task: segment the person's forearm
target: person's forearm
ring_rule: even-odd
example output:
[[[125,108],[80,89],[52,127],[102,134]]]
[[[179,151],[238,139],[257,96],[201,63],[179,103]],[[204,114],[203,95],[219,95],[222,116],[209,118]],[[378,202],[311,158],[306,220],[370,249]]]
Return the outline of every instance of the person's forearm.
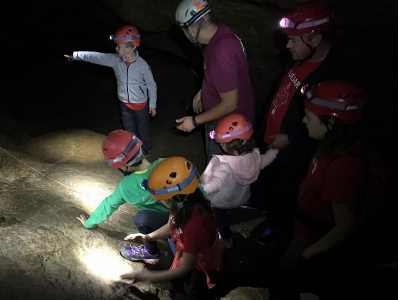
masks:
[[[105,53],[90,51],[74,51],[73,54],[73,59],[92,63],[109,67],[113,66],[115,62],[115,54],[109,53]]]
[[[170,236],[170,226],[168,222],[167,223],[158,229],[148,234],[148,238],[151,240],[156,241],[154,240],[159,240],[167,238]]]
[[[327,251],[337,245],[344,240],[351,234],[352,230],[352,226],[337,226],[337,225],[333,228],[325,235],[319,240],[305,249],[303,253],[306,259],[316,255]]]
[[[208,110],[196,116],[195,120],[197,124],[202,124],[217,120],[226,115],[232,112],[237,108],[238,98],[238,90],[233,90],[228,92],[220,94],[221,100],[219,104]]]
[[[159,271],[153,271],[151,274],[151,278],[150,276],[149,281],[154,282],[158,282],[169,281],[184,277],[184,276],[192,269],[184,266],[176,269],[171,270]]]

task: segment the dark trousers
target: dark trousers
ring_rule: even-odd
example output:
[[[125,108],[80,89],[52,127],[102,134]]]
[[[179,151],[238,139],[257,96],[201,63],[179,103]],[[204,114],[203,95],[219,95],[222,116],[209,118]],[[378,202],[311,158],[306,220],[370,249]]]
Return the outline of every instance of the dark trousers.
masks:
[[[218,231],[224,239],[228,239],[232,237],[232,233],[230,227],[231,223],[232,225],[230,214],[228,209],[213,208],[213,211],[216,219]]]
[[[173,292],[172,299],[177,300],[200,300],[207,299],[209,300],[220,299],[217,297],[218,293],[217,287],[210,289],[207,287],[206,276],[203,272],[195,269],[185,277],[181,280],[173,280]],[[216,273],[211,276],[220,276]]]
[[[122,125],[124,129],[133,133],[143,142],[143,150],[146,155],[150,151],[152,147],[150,125],[150,121],[149,108],[147,103],[145,108],[141,110],[132,110],[127,107],[123,102],[120,102],[121,117]]]
[[[138,212],[134,217],[134,223],[140,233],[148,234],[156,230],[166,224],[168,221],[169,214],[147,209],[143,209]],[[153,254],[158,252],[158,248],[156,240],[151,242],[145,242],[145,246],[148,251]]]

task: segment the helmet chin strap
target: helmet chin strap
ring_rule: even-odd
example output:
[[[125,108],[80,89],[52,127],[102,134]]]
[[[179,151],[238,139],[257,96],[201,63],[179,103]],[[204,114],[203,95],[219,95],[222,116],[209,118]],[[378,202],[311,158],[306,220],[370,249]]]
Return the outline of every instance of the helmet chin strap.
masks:
[[[188,30],[186,35],[189,39],[195,46],[200,47],[201,47],[201,45],[198,39],[199,37],[200,32],[202,28],[204,21],[205,20],[201,19],[198,24],[199,24],[196,33],[194,37]]]
[[[302,36],[300,37],[305,46],[309,49],[309,53],[305,58],[300,61],[303,62],[309,59],[315,54],[317,47],[312,47],[309,43],[304,40],[304,36]]]

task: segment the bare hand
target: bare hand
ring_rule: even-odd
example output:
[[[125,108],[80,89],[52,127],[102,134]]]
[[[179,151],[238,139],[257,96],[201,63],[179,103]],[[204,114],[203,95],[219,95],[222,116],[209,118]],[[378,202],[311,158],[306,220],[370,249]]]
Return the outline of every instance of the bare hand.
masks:
[[[198,113],[202,112],[203,109],[202,105],[201,96],[201,92],[199,92],[194,96],[193,101],[193,108],[194,112],[198,114]]]
[[[147,240],[149,240],[148,236],[144,234],[140,233],[133,233],[135,234],[130,234],[125,237],[124,240],[132,240],[132,241],[136,240],[143,241],[143,242]]]
[[[73,60],[73,56],[65,54],[64,53],[64,57],[67,58],[68,62],[74,61]]]
[[[289,141],[288,135],[284,134],[277,134],[274,138],[274,140],[272,144],[271,145],[272,148],[281,149],[282,149],[288,146],[290,142]]]
[[[149,111],[149,115],[150,113],[151,117],[154,117],[155,116],[157,112],[156,113],[156,108],[151,108],[150,106]]]
[[[78,217],[75,218],[79,221],[80,221],[80,222],[83,226],[84,224],[88,218],[86,215],[82,214]]]
[[[142,270],[142,271],[131,273],[124,274],[120,276],[121,279],[131,281],[131,283],[135,283],[141,281],[150,281],[151,277],[151,272],[145,269]]]
[[[193,118],[190,116],[186,116],[176,120],[176,123],[178,123],[178,125],[176,128],[182,131],[187,132],[191,132],[195,127],[193,123]]]

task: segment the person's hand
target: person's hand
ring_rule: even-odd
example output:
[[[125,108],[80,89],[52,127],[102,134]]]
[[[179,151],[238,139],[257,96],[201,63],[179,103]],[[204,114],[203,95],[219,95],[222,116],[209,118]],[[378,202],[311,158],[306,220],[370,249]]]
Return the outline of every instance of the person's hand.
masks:
[[[282,149],[288,146],[290,142],[289,141],[288,135],[284,134],[279,134],[275,135],[273,143],[271,144],[271,148],[280,149]]]
[[[201,98],[201,94],[200,92],[196,94],[193,99],[193,111],[197,114],[201,112],[202,112],[203,109],[202,104]]]
[[[68,62],[72,62],[74,60],[72,55],[70,55],[64,54],[64,57],[67,58]]]
[[[149,111],[149,113],[151,117],[154,117],[156,114],[157,113],[156,108],[151,108],[150,106]]]
[[[86,215],[82,214],[78,217],[75,218],[78,220],[83,226],[84,224],[88,218]]]
[[[182,131],[187,132],[191,132],[195,127],[194,123],[193,122],[193,117],[191,116],[186,116],[181,118],[180,118],[176,120],[176,123],[178,123],[178,125],[176,128]]]
[[[301,258],[306,261],[310,259],[313,255],[311,250],[310,252],[310,247],[306,248],[305,248],[303,252],[301,254]]]
[[[142,271],[131,273],[127,273],[120,276],[121,279],[129,281],[132,283],[135,283],[141,281],[151,281],[151,272],[146,269],[143,269]]]
[[[148,235],[140,233],[133,233],[135,234],[130,234],[125,237],[124,240],[128,240],[135,241],[133,240],[139,241],[143,241],[141,242],[148,241],[149,239]]]

